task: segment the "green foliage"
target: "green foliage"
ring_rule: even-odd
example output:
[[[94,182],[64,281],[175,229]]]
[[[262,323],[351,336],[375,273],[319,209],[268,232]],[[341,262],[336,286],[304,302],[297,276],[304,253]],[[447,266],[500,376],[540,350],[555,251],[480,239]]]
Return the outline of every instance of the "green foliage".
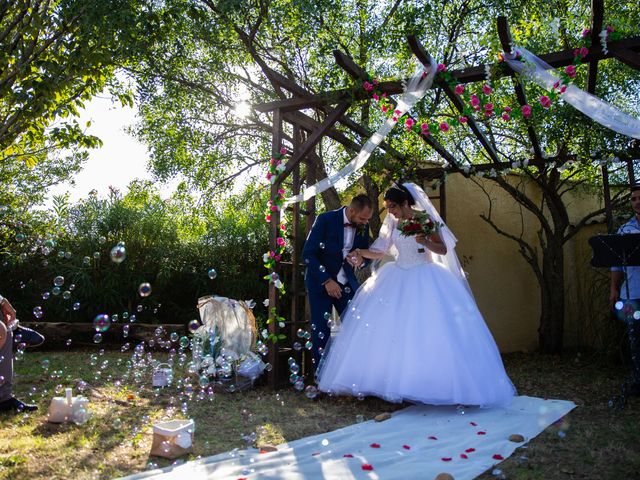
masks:
[[[195,207],[191,198],[180,193],[167,200],[161,199],[156,189],[147,182],[133,182],[126,196],[113,189],[108,198],[99,198],[94,194],[70,207],[60,202],[56,203],[57,220],[37,230],[23,223],[20,230],[3,219],[5,233],[0,291],[12,300],[23,320],[34,320],[31,313],[35,306],[42,306],[47,321],[91,321],[98,313],[121,314],[125,312],[137,315],[138,321],[170,323],[181,323],[199,317],[195,307],[199,297],[212,294],[247,300],[253,297],[257,302],[256,313],[260,314],[266,289],[261,279],[262,250],[267,242],[267,230],[260,213],[263,201],[257,193],[248,190],[242,198],[236,196],[220,208],[208,210]],[[127,258],[120,264],[111,261],[110,251],[119,242],[124,242]],[[63,276],[65,281],[58,295],[51,294],[48,300],[41,299],[43,292],[52,292],[54,276]],[[145,298],[139,296],[138,287],[143,281],[152,284],[152,294]],[[218,275],[212,282],[207,275],[209,268],[215,268]],[[71,308],[75,302],[81,303],[78,311]]]

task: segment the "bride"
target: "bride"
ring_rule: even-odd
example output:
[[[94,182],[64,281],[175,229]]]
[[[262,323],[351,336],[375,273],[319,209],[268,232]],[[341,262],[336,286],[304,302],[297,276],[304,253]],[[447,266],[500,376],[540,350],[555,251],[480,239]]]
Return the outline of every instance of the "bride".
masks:
[[[368,250],[357,250],[356,255],[371,259],[379,259],[390,252],[396,261],[386,263],[363,284],[343,314],[341,331],[331,342],[322,360],[318,374],[318,388],[326,393],[362,396],[373,395],[392,402],[411,401],[429,404],[461,404],[487,407],[509,405],[516,391],[505,371],[497,346],[479,311],[454,250],[456,239],[446,226],[423,190],[415,184],[408,183],[389,189],[384,197],[387,214],[378,238]],[[397,228],[399,221],[412,218],[415,213],[414,207],[428,213],[433,220],[442,225],[437,233],[428,236],[404,237]]]

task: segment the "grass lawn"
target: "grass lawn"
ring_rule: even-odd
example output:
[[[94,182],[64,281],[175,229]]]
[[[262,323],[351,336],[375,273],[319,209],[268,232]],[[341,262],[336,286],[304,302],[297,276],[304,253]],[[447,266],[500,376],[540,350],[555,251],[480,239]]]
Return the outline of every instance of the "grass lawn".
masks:
[[[198,388],[188,404],[186,415],[181,411],[182,401],[173,389],[158,393],[151,388],[148,373],[137,377],[127,364],[131,353],[109,352],[100,354],[96,352],[48,352],[28,353],[16,363],[15,393],[22,399],[37,402],[41,408],[36,414],[0,415],[0,479],[84,479],[111,478],[141,471],[151,467],[169,465],[171,461],[149,457],[152,421],[169,416],[195,418],[195,451],[190,459],[254,445],[276,444],[336,429],[401,407],[376,399],[326,398],[314,402],[292,388],[275,392],[265,387],[231,394],[220,393],[198,400]],[[503,475],[510,479],[640,479],[640,398],[631,398],[625,410],[613,410],[606,405],[610,395],[617,391],[625,373],[622,367],[612,367],[592,359],[580,359],[573,356],[548,356],[515,354],[506,356],[505,365],[520,394],[572,400],[579,406],[561,424],[551,427],[498,466]],[[62,395],[65,386],[84,387],[84,395],[91,400],[92,418],[82,425],[69,424],[55,425],[46,423],[46,411],[51,396]],[[496,479],[495,475],[488,471],[480,479]]]

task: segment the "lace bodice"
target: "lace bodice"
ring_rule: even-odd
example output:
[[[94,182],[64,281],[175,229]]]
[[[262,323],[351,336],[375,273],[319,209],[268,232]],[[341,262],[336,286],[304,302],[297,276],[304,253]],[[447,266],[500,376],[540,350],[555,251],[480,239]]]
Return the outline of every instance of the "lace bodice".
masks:
[[[433,258],[430,251],[425,247],[417,243],[414,237],[408,237],[401,235],[397,227],[397,222],[394,218],[389,221],[385,221],[378,238],[373,244],[370,249],[374,251],[384,252],[393,256],[397,265],[404,268],[408,268],[420,264],[433,262]],[[418,251],[421,249],[425,250],[422,252]]]
[[[423,263],[429,263],[433,261],[429,250],[416,242],[415,237],[407,237],[400,234],[399,230],[394,229],[391,235],[392,245],[390,252],[394,257],[398,266],[408,268]],[[422,252],[418,251],[422,248]]]

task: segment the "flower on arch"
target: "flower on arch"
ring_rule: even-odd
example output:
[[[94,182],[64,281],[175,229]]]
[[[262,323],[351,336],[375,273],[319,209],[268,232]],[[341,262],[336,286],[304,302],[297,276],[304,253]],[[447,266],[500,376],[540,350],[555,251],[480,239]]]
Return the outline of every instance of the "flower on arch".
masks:
[[[570,78],[574,78],[576,75],[576,68],[574,65],[570,65],[565,68],[565,72]]]
[[[523,115],[525,118],[529,118],[530,117],[532,112],[532,108],[530,105],[526,104],[521,107],[521,111]]]
[[[450,127],[447,122],[441,122],[439,125],[439,129],[443,132],[448,132],[450,128]]]
[[[367,81],[366,80],[363,84],[363,88],[367,91],[372,91],[374,87],[373,84]]]
[[[437,72],[446,72],[447,70],[447,68],[445,64],[439,63],[437,66]]]
[[[546,109],[550,108],[551,104],[551,100],[548,96],[544,95],[541,95],[539,99],[541,106]]]
[[[411,130],[415,123],[415,120],[412,118],[407,118],[405,122],[405,127],[408,129],[406,130]]]
[[[457,95],[462,95],[464,92],[465,88],[464,84],[459,84],[455,86],[454,90]]]
[[[491,94],[493,90],[492,89],[489,85],[485,84],[482,88],[483,92],[485,95],[489,95]]]

